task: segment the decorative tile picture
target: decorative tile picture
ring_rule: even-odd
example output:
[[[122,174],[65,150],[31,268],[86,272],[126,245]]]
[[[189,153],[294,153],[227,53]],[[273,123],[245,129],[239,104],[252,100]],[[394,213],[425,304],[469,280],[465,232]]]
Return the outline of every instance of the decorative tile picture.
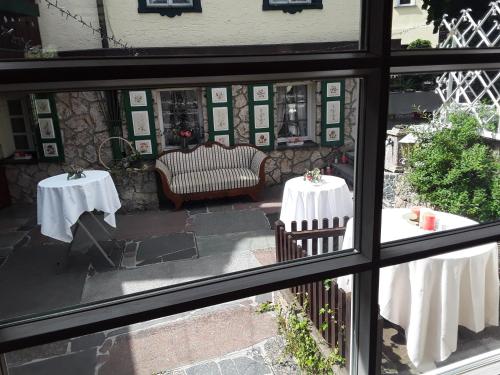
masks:
[[[269,99],[268,86],[254,86],[253,89],[253,100],[256,101],[266,101]]]
[[[152,149],[152,145],[151,140],[136,140],[135,143],[135,147],[137,151],[141,154],[151,154],[153,153]]]
[[[147,98],[146,91],[130,91],[129,94],[131,107],[142,107],[147,106]]]
[[[229,129],[229,123],[228,108],[226,107],[214,107],[213,110],[213,124],[214,130],[215,132],[224,131],[228,131]]]
[[[327,111],[326,118],[326,124],[336,124],[340,123],[340,101],[329,101],[325,104],[327,104],[326,113]]]
[[[42,144],[43,148],[43,152],[45,157],[57,157],[59,156],[57,144],[55,143],[44,143]]]
[[[229,147],[230,145],[230,140],[229,135],[214,135],[214,141],[222,144]]]
[[[213,88],[211,89],[212,103],[226,103],[227,101],[227,88],[223,87],[219,88]]]
[[[331,83],[327,83],[327,97],[337,97],[341,96],[341,83],[339,82],[333,82]]]
[[[149,116],[148,111],[133,111],[131,112],[132,116],[132,122],[133,126],[134,136],[146,136],[150,135]]]
[[[270,133],[268,132],[256,132],[255,135],[255,145],[259,147],[270,146]]]
[[[269,106],[267,105],[256,105],[254,108],[254,114],[255,128],[265,128],[263,129],[269,128]]]
[[[39,118],[38,120],[40,132],[40,135],[42,139],[53,139],[57,136],[55,136],[55,132],[53,122],[51,118]]]
[[[49,99],[36,99],[35,101],[35,105],[37,114],[51,114],[50,102]]]
[[[336,128],[327,128],[326,131],[326,141],[329,142],[336,142],[340,141],[340,128],[334,127]]]

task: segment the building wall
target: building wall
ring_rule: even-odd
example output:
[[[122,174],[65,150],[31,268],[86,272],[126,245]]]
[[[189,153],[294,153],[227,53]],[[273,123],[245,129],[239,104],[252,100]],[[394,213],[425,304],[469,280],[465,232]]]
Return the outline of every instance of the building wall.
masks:
[[[401,44],[406,45],[417,39],[431,40],[433,47],[437,46],[438,38],[438,34],[433,34],[433,24],[426,25],[427,15],[427,11],[422,9],[422,0],[416,0],[415,5],[413,6],[396,6],[396,0],[394,0],[392,27],[392,39],[401,39]]]
[[[187,13],[171,18],[157,14],[138,13],[138,0],[104,0],[109,34],[135,47],[211,46],[232,45],[351,41],[359,41],[360,1],[323,0],[324,10],[309,9],[292,15],[281,11],[262,11],[262,0],[202,0],[202,13]],[[70,50],[101,47],[99,35],[85,28],[74,20],[65,18],[56,9],[45,6],[43,0],[38,0],[40,4],[40,30],[44,47],[52,44],[62,50]],[[95,0],[67,0],[59,2],[64,8],[83,17],[84,20],[98,26],[98,21]]]
[[[40,14],[39,19],[39,28],[43,47],[58,50],[72,50],[102,48],[100,35],[85,27],[76,21],[61,14],[58,10],[53,7],[47,7],[45,0],[38,0]],[[96,0],[66,0],[58,2],[60,6],[68,10],[72,13],[80,16],[87,22],[97,27],[99,26],[96,3]]]
[[[0,96],[0,158],[8,157],[14,153],[15,149],[8,109],[7,105],[7,101],[5,97]]]

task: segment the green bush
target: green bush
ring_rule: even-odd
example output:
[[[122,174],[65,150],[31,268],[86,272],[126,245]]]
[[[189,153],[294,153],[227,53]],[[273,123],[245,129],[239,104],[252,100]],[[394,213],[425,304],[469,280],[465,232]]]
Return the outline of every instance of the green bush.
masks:
[[[429,203],[439,210],[464,216],[481,221],[490,221],[500,217],[500,166],[499,161],[490,148],[479,134],[479,123],[472,115],[462,112],[455,112],[448,116],[449,126],[434,126],[432,130],[417,133],[418,141],[408,156],[409,168],[408,181],[421,200]]]

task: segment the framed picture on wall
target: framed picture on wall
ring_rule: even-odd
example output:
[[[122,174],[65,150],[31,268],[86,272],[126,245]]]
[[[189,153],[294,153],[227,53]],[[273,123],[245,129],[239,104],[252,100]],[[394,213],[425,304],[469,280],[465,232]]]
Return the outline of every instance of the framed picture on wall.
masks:
[[[254,116],[255,128],[261,128],[259,129],[265,128],[263,129],[269,128],[269,106],[267,105],[257,105],[255,106],[254,107]]]
[[[51,118],[39,118],[38,121],[39,125],[40,135],[42,139],[54,139],[55,137],[55,132],[53,122]]]
[[[45,157],[57,157],[59,156],[57,144],[55,143],[44,143],[42,144],[43,148],[43,152]]]
[[[223,87],[219,87],[221,88],[213,88],[211,89],[212,103],[227,103],[227,88]]]
[[[326,131],[326,141],[329,142],[336,142],[340,141],[340,128],[336,127],[332,127],[334,128],[327,128]]]
[[[132,122],[133,126],[134,136],[149,136],[150,134],[149,117],[148,111],[133,111],[131,112],[132,118]]]
[[[147,98],[146,91],[130,91],[129,94],[131,107],[142,107],[147,106]]]
[[[253,89],[253,100],[256,101],[266,101],[269,99],[268,86],[254,86]]]
[[[340,101],[329,101],[325,104],[327,104],[326,112],[326,124],[336,124],[340,123]]]
[[[35,102],[35,106],[37,114],[51,114],[51,110],[50,103],[49,99],[36,99]]]
[[[215,132],[224,131],[228,131],[229,129],[229,123],[228,108],[226,107],[214,107],[213,110],[213,124],[214,130]]]
[[[259,147],[270,146],[270,133],[268,132],[256,132],[255,135],[255,145]]]
[[[341,83],[339,82],[330,82],[332,83],[327,83],[327,97],[337,97],[341,96]]]
[[[214,135],[214,141],[222,144],[229,147],[230,145],[230,140],[229,135],[225,134],[226,135]]]
[[[137,151],[141,154],[153,154],[151,140],[136,140],[135,143],[135,147]]]

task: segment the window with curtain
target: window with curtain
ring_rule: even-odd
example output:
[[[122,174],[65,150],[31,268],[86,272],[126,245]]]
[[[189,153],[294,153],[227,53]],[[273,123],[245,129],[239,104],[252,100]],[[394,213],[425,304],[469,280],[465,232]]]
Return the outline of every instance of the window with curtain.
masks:
[[[310,116],[308,109],[308,84],[299,84],[295,85],[278,86],[276,98],[278,137],[278,142],[285,142],[297,138],[301,140],[309,139],[312,135],[309,130]]]

